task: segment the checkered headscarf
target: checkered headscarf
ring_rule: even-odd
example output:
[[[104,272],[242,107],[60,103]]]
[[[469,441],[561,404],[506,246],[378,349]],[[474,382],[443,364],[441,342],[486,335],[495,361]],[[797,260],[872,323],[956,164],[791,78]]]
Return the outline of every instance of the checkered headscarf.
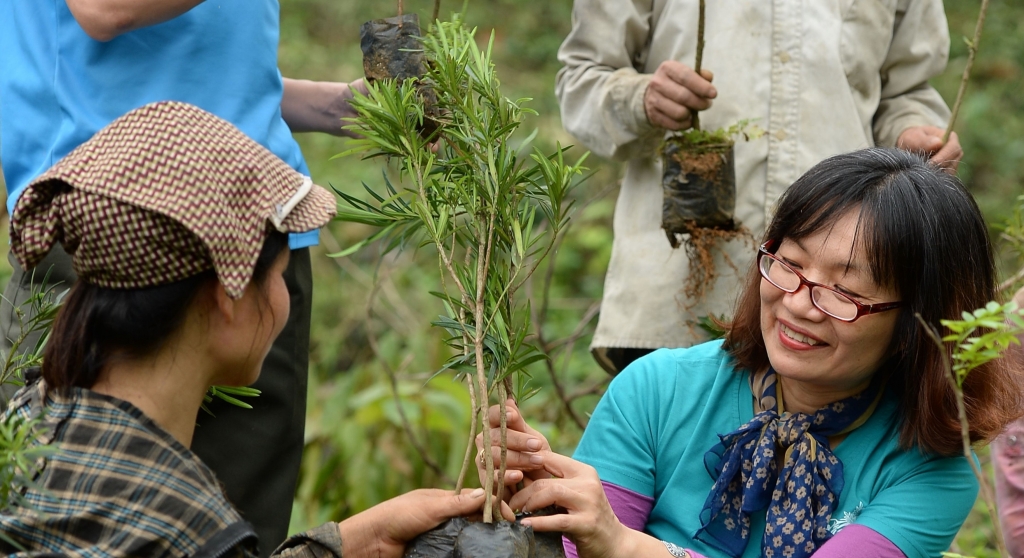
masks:
[[[333,196],[223,119],[181,102],[158,102],[133,110],[105,127],[27,186],[15,205],[11,222],[11,249],[25,269],[34,268],[59,241],[71,255],[74,269],[82,280],[106,288],[144,288],[181,280],[213,268],[229,296],[241,297],[271,227],[283,232],[306,232],[323,227],[337,211]]]

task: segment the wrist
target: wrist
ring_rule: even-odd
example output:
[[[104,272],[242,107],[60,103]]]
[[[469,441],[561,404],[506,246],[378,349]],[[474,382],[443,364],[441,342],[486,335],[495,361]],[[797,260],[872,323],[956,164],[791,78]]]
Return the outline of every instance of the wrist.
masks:
[[[334,135],[338,135],[352,137],[356,137],[352,132],[342,129],[345,126],[351,124],[347,119],[356,118],[358,114],[351,105],[351,101],[354,97],[354,92],[359,81],[348,83],[333,83],[332,96],[332,101],[328,109],[329,115],[329,119],[333,122],[338,123],[338,127],[329,132]],[[364,90],[366,86],[362,86]]]
[[[338,527],[341,535],[343,557],[348,558],[376,558],[379,554],[378,543],[375,526],[372,521],[365,521],[367,512],[362,512],[339,523]]]
[[[609,555],[614,558],[640,556],[649,555],[648,551],[644,553],[645,543],[644,539],[649,537],[638,531],[634,530],[619,523],[619,532],[615,538],[615,543],[613,547],[613,552]]]
[[[628,533],[624,536],[619,537],[619,541],[610,557],[622,557],[649,556],[679,558],[694,558],[693,554],[688,550],[667,541],[663,541],[645,533],[625,528]]]

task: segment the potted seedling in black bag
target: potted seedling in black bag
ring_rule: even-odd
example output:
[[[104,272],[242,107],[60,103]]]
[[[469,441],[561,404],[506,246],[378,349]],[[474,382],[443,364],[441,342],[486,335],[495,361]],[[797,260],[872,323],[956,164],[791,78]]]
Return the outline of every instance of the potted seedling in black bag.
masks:
[[[435,95],[430,87],[420,79],[426,74],[426,61],[423,50],[422,35],[419,18],[416,13],[404,13],[403,0],[398,1],[398,16],[367,21],[360,28],[360,44],[363,55],[363,66],[365,78],[369,84],[381,80],[411,80],[417,84],[417,92],[423,100],[425,108],[425,115],[419,132],[426,137],[433,137],[439,116]],[[437,20],[441,0],[435,0],[432,22]]]
[[[341,192],[337,220],[370,225],[378,230],[366,239],[336,256],[346,255],[375,240],[381,240],[384,253],[405,247],[431,251],[437,262],[441,286],[436,295],[443,313],[433,322],[453,352],[439,374],[452,374],[468,387],[473,417],[456,490],[461,490],[476,453],[475,437],[479,431],[484,448],[493,446],[487,413],[493,403],[501,408],[500,461],[483,459],[486,470],[482,480],[487,496],[482,522],[455,519],[409,543],[405,556],[417,558],[535,558],[563,556],[559,535],[537,534],[519,522],[504,521],[499,511],[504,487],[494,479],[505,477],[507,448],[505,400],[522,400],[533,391],[528,385],[528,366],[547,357],[534,345],[529,306],[521,289],[549,253],[567,224],[572,203],[568,194],[583,171],[583,159],[568,163],[565,148],[526,150],[532,136],[521,142],[512,139],[530,109],[502,95],[491,56],[493,40],[481,47],[457,15],[454,21],[436,23],[418,46],[424,65],[424,75],[414,79],[385,78],[369,82],[369,96],[356,95],[351,103],[358,116],[348,128],[359,135],[349,153],[383,157],[399,166],[401,184],[388,181],[377,191],[367,186],[369,201]],[[421,129],[430,109],[418,91],[430,87],[437,110],[436,131],[425,137]]]
[[[712,250],[718,242],[736,238],[751,238],[750,233],[735,221],[736,185],[734,162],[734,145],[737,138],[752,139],[764,133],[748,121],[741,121],[731,127],[708,131],[701,129],[699,114],[693,113],[691,129],[669,135],[663,143],[661,153],[663,165],[663,199],[662,226],[672,247],[684,246],[690,262],[689,275],[685,280],[685,293],[692,298],[700,298],[716,276]],[[705,1],[701,0],[698,24],[698,40],[695,71],[700,74],[704,41]]]

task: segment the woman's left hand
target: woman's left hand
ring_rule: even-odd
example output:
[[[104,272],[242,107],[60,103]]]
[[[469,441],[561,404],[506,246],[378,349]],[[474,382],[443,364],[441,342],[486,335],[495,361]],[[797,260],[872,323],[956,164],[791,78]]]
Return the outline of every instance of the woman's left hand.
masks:
[[[401,558],[407,542],[453,517],[470,515],[482,510],[485,502],[483,489],[463,490],[461,494],[437,489],[422,489],[412,491],[383,502],[340,523],[344,557],[349,558],[367,557],[378,558]],[[509,520],[515,519],[508,507],[503,506],[502,513]]]
[[[541,466],[531,460],[537,452],[551,449],[546,438],[526,422],[514,400],[510,399],[506,401],[506,437],[507,445],[506,464],[507,468],[504,483],[511,489],[503,494],[508,497],[514,491],[510,488],[521,481],[528,482],[551,476]],[[495,472],[495,482],[498,482],[497,476],[500,465],[501,446],[500,409],[498,405],[492,405],[488,411],[488,421],[490,428],[491,447],[490,452]],[[485,484],[486,470],[485,457],[487,453],[483,448],[483,434],[477,434],[476,445],[479,451],[476,462],[481,484]]]
[[[527,512],[534,511],[553,505],[565,509],[566,513],[525,518],[522,523],[530,525],[537,531],[560,531],[570,536],[576,544],[579,556],[601,558],[631,556],[634,531],[621,524],[611,508],[596,470],[590,466],[550,451],[542,451],[535,454],[543,458],[543,468],[555,477],[537,480],[513,496],[509,504],[512,509]]]

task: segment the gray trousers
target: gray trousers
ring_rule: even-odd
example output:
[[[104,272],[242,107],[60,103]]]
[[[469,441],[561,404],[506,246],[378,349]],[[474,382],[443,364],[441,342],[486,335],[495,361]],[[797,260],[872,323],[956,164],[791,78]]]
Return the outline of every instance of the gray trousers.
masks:
[[[312,284],[312,276],[309,249],[293,250],[289,265],[284,274],[291,301],[289,320],[270,350],[259,378],[253,387],[263,391],[259,397],[246,400],[254,407],[249,411],[216,400],[207,406],[214,416],[200,410],[191,448],[216,474],[225,487],[228,498],[254,526],[259,536],[261,555],[266,557],[286,538],[303,447],[307,381]],[[68,290],[76,279],[70,258],[58,244],[34,272],[23,270],[14,258],[9,258],[15,271],[4,291],[5,300],[0,303],[0,348],[7,351],[20,333],[20,324],[13,310],[30,296],[33,281],[40,282],[50,269],[49,286],[61,281],[57,289]]]

